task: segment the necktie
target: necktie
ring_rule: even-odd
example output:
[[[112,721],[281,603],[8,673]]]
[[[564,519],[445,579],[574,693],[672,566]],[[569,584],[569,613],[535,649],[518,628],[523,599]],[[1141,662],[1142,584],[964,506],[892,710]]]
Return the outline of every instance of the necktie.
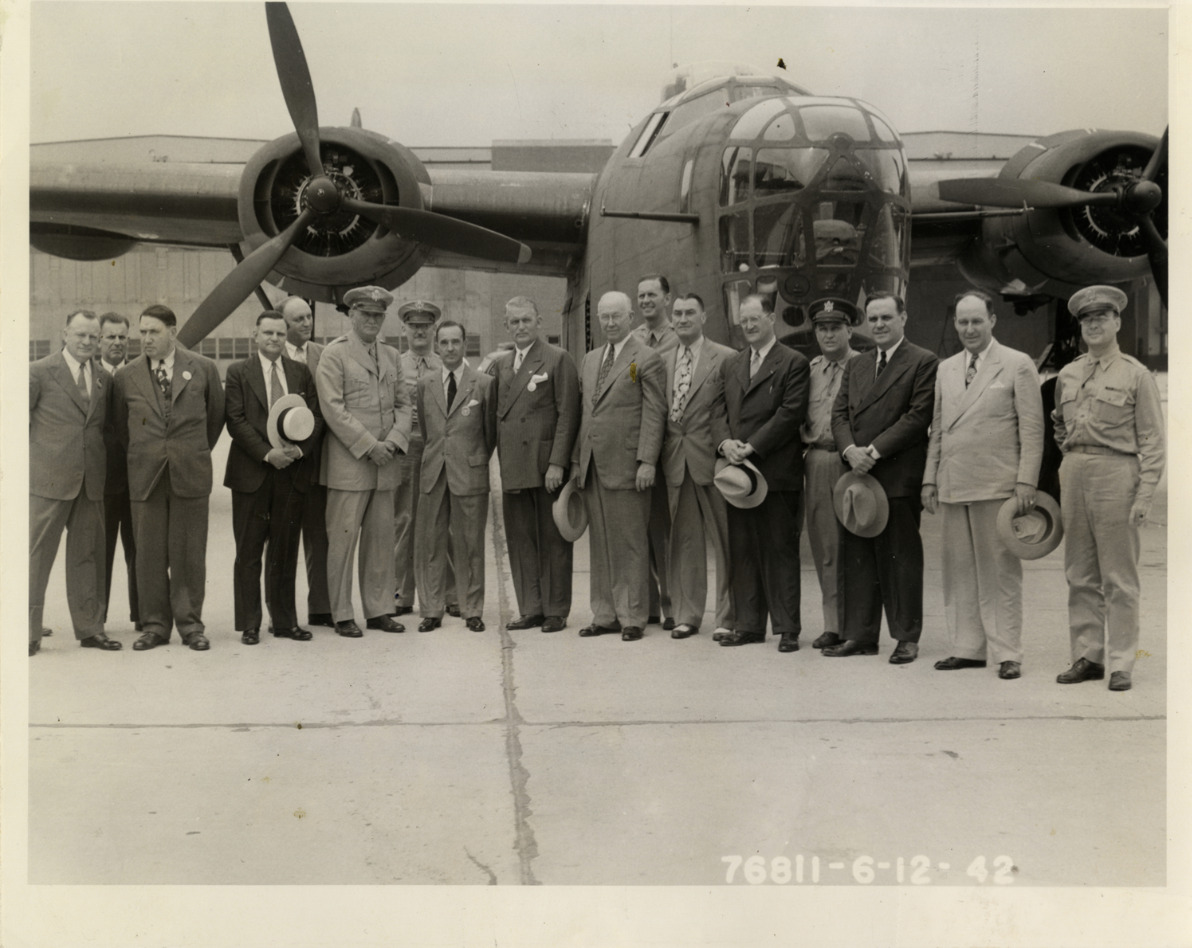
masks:
[[[599,371],[595,392],[593,394],[593,405],[595,405],[604,386],[606,380],[612,368],[614,360],[614,348],[612,344],[607,344],[607,353]]]
[[[452,406],[457,393],[457,386],[455,373],[450,371],[447,386],[447,401],[448,411]]]
[[[156,373],[156,379],[162,394],[164,401],[168,407],[171,403],[171,380],[167,373],[164,360],[158,362]]]
[[[293,358],[297,361],[303,364],[307,364],[306,351],[305,346],[300,347],[295,347],[293,351]]]
[[[965,383],[966,389],[971,384],[977,372],[977,355],[972,353],[965,377]]]
[[[692,359],[690,347],[684,346],[677,368],[675,388],[670,416],[672,422],[678,422],[682,416],[690,388],[692,375]]]
[[[78,379],[78,387],[84,402],[89,404],[90,400],[90,396],[85,373],[87,367],[81,364],[79,368]]]
[[[514,375],[519,371],[523,361],[524,353],[519,348],[516,353],[513,368]]]
[[[885,350],[879,350],[879,357],[877,365],[877,374],[879,377],[886,366],[887,362],[887,355]]]
[[[762,361],[760,351],[754,350],[752,354],[750,366],[750,378],[753,379],[760,368]]]
[[[284,394],[276,360],[271,363],[270,384],[270,395],[269,400],[270,408]]]

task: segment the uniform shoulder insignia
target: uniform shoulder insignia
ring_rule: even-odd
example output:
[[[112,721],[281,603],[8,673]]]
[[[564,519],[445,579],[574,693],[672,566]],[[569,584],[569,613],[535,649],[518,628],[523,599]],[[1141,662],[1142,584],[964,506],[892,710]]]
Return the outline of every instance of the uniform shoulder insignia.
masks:
[[[1132,365],[1141,369],[1146,369],[1146,366],[1135,357],[1131,355],[1123,353],[1122,356],[1125,361]]]

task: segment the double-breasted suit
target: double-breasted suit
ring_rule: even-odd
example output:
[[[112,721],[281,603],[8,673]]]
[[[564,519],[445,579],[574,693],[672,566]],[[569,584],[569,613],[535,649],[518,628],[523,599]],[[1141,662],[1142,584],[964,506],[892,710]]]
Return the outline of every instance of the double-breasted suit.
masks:
[[[337,623],[353,619],[351,565],[360,535],[359,571],[362,601],[367,619],[388,616],[393,606],[393,493],[401,477],[396,456],[380,466],[371,460],[368,452],[379,443],[388,442],[404,453],[408,448],[411,426],[411,402],[402,376],[398,351],[380,341],[374,342],[376,357],[354,331],[327,344],[319,358],[316,382],[325,428],[319,481],[327,487],[328,583],[333,617]]]
[[[30,364],[29,526],[30,530],[29,609],[29,638],[31,649],[41,644],[45,593],[63,529],[67,529],[66,558],[66,592],[74,634],[80,640],[104,631],[104,516],[103,503],[106,475],[105,429],[108,425],[111,396],[111,376],[92,360],[88,396],[84,396],[63,351]]]
[[[807,358],[775,340],[751,378],[752,346],[732,355],[723,363],[725,418],[713,426],[717,447],[729,438],[747,442],[755,449],[750,459],[765,479],[769,491],[760,505],[747,509],[728,507],[729,550],[732,563],[732,592],[736,615],[735,632],[745,636],[764,636],[768,616],[773,633],[796,640],[801,630],[801,582],[799,543],[802,513],[803,460],[800,430],[808,405],[809,371]]]
[[[223,484],[232,490],[232,509],[236,554],[234,569],[235,628],[239,631],[261,629],[261,560],[265,549],[265,599],[274,629],[290,630],[298,626],[295,602],[295,578],[305,495],[317,481],[323,424],[314,382],[307,367],[284,356],[278,356],[279,371],[284,375],[286,394],[301,395],[316,420],[311,436],[297,445],[304,455],[280,470],[265,460],[272,449],[267,428],[271,398],[268,381],[259,355],[228,366],[225,382],[226,423],[232,440]]]
[[[454,400],[449,407],[441,371],[424,375],[418,385],[417,410],[420,429],[424,440],[415,544],[415,559],[420,610],[423,617],[442,618],[448,597],[446,588],[448,541],[451,547],[459,604],[463,618],[480,617],[484,606],[484,542],[489,496],[489,462],[496,443],[496,379],[461,363]]]
[[[591,560],[591,602],[594,626],[644,628],[648,615],[648,581],[649,555],[647,528],[650,515],[651,490],[636,491],[638,463],[658,464],[666,422],[665,371],[661,358],[632,334],[624,340],[602,385],[598,385],[607,345],[586,353],[580,370],[581,422],[572,457],[578,487],[583,490],[589,519]]]
[[[874,448],[880,456],[869,473],[881,484],[888,498],[889,514],[886,528],[874,538],[862,538],[840,527],[840,567],[838,591],[841,603],[842,637],[869,645],[877,643],[884,603],[890,634],[899,641],[917,643],[922,631],[923,554],[919,528],[921,509],[920,498],[938,361],[935,355],[903,338],[878,377],[876,348],[849,360],[832,413],[832,434],[841,455],[851,445]]]
[[[559,465],[566,476],[581,417],[578,373],[571,355],[539,338],[530,346],[515,373],[516,352],[496,360],[490,370],[497,380],[497,439],[503,514],[510,567],[520,615],[567,618],[571,607],[572,589],[573,544],[563,539],[552,517],[553,496],[545,488],[545,476],[550,464]]]
[[[964,350],[940,363],[935,384],[934,411],[923,484],[936,486],[943,519],[942,576],[946,618],[953,645],[952,656],[986,661],[988,644],[993,662],[1022,661],[1022,564],[998,538],[996,523],[1002,502],[1015,494],[1015,484],[1036,486],[1043,450],[1042,402],[1035,365],[1029,356],[992,340],[978,361],[977,372],[966,388],[965,381],[971,354]]]
[[[215,362],[180,346],[174,347],[169,400],[164,397],[148,358],[141,355],[115,376],[114,419],[120,442],[126,447],[129,489],[137,554],[137,577],[140,617],[142,630],[168,641],[174,625],[184,640],[205,630],[201,616],[205,592],[208,504],[213,482],[211,452],[224,425],[224,394]]]
[[[701,626],[707,596],[707,553],[709,541],[714,553],[716,568],[715,624],[730,631],[735,623],[728,565],[728,525],[726,503],[713,483],[717,446],[713,433],[714,421],[722,425],[725,411],[723,365],[735,351],[704,337],[697,343],[698,354],[691,371],[690,385],[684,398],[677,391],[677,369],[687,347],[681,343],[665,355],[668,410],[660,466],[667,489],[670,514],[669,557],[669,582],[675,622],[679,625]]]
[[[309,458],[312,478],[303,497],[301,533],[308,587],[307,603],[309,616],[324,617],[331,613],[327,579],[326,487],[318,481],[322,450],[321,445]],[[310,340],[301,350],[293,350],[287,343],[287,351],[294,360],[306,365],[313,382],[316,377],[319,359],[324,347]]]

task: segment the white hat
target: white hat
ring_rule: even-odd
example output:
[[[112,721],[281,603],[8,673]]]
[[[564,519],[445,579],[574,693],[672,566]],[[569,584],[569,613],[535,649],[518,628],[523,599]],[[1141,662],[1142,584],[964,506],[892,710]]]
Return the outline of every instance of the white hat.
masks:
[[[281,397],[271,406],[266,427],[268,438],[272,447],[282,449],[286,444],[305,440],[310,437],[314,429],[314,416],[301,395],[289,394]]]

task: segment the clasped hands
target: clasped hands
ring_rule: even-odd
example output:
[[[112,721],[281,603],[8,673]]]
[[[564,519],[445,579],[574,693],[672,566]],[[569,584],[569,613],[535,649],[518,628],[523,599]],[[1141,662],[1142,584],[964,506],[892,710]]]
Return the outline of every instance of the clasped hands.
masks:
[[[286,468],[295,461],[303,457],[301,449],[295,444],[287,442],[282,448],[271,448],[263,460],[280,470]]]

